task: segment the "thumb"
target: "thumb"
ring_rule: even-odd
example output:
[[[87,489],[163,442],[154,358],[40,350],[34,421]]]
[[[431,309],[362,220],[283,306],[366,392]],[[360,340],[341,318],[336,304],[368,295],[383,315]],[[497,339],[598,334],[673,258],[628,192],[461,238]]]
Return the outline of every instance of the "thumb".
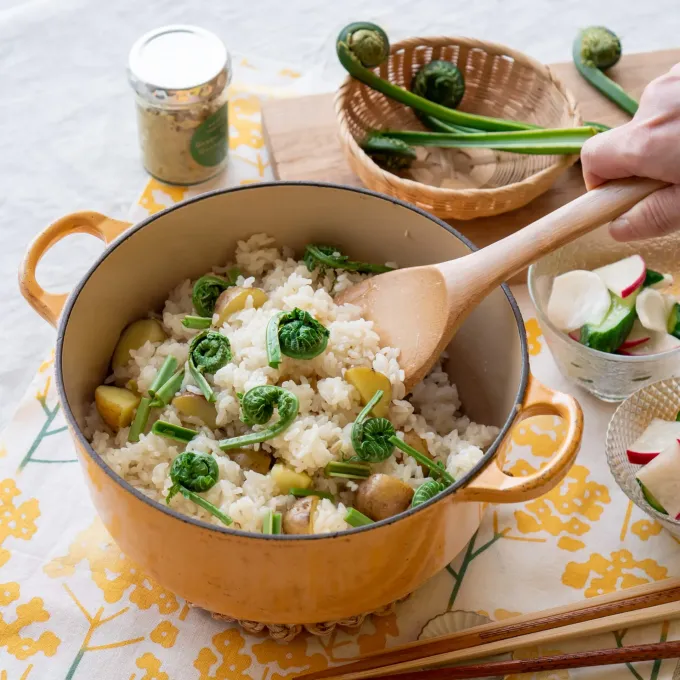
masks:
[[[618,241],[631,241],[663,236],[676,231],[680,230],[680,185],[674,185],[654,192],[623,215],[611,222],[609,229],[611,236]]]

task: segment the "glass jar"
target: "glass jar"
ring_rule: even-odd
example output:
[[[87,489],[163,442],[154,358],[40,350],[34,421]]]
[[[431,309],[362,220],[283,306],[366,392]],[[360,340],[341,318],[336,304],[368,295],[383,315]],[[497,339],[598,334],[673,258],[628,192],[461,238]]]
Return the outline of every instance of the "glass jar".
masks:
[[[216,176],[226,167],[228,150],[227,87],[231,78],[231,58],[223,43],[213,33],[197,27],[185,25],[174,25],[160,28],[145,34],[134,44],[129,55],[128,76],[136,96],[139,137],[144,167],[151,175],[162,182],[181,185],[197,184]]]

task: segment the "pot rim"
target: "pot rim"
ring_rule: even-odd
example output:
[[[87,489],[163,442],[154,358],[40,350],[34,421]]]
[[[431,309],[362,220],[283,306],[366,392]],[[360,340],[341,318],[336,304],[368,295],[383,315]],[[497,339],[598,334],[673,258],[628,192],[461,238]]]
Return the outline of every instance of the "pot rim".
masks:
[[[66,397],[62,375],[62,359],[65,331],[72,311],[79,294],[98,267],[120,244],[152,222],[187,205],[219,195],[266,188],[291,186],[314,187],[358,193],[388,202],[411,211],[437,224],[473,251],[480,250],[469,239],[444,221],[413,205],[396,198],[360,187],[313,181],[274,181],[214,190],[184,200],[149,216],[127,229],[100,254],[70,293],[60,318],[57,333],[56,358],[56,380],[58,392],[66,420],[81,447],[112,481],[134,496],[154,509],[198,528],[236,537],[274,541],[298,541],[327,540],[373,530],[406,518],[448,498],[464,487],[490,463],[513,423],[527,389],[529,374],[529,362],[527,342],[523,319],[518,305],[507,284],[500,284],[513,312],[518,329],[522,359],[520,382],[513,407],[494,441],[477,464],[439,496],[395,516],[375,522],[369,525],[331,533],[306,535],[265,535],[208,523],[200,519],[183,514],[160,502],[148,497],[114,472],[94,450],[77,423]]]

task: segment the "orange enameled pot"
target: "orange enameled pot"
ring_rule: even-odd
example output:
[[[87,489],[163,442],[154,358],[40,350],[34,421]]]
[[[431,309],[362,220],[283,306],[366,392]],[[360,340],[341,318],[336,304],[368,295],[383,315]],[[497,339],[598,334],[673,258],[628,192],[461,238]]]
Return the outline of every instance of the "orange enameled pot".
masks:
[[[92,212],[73,213],[51,225],[32,242],[19,275],[23,294],[40,315],[58,327],[56,374],[60,398],[98,513],[121,549],[162,585],[200,607],[235,618],[275,624],[294,624],[332,621],[375,610],[412,592],[455,557],[479,526],[485,503],[522,502],[547,492],[563,478],[578,452],[582,428],[582,412],[573,397],[549,391],[530,377],[524,327],[516,304],[507,287],[498,288],[471,314],[449,348],[448,371],[458,387],[467,414],[476,422],[495,425],[502,430],[478,466],[438,498],[390,519],[336,535],[296,536],[263,536],[211,525],[177,513],[166,505],[152,501],[114,474],[92,449],[81,431],[95,388],[107,375],[110,358],[122,328],[154,309],[160,309],[170,289],[183,279],[196,277],[231,258],[237,241],[265,231],[300,253],[308,242],[332,243],[356,259],[412,266],[464,256],[473,246],[450,226],[408,204],[372,192],[339,186],[302,183],[262,184],[205,194],[176,205],[133,226]],[[517,479],[506,475],[500,470],[510,426],[520,418],[541,413],[558,415],[567,421],[567,435],[553,459],[535,474]],[[69,297],[47,292],[36,283],[35,272],[40,257],[59,239],[76,232],[90,233],[110,244]]]

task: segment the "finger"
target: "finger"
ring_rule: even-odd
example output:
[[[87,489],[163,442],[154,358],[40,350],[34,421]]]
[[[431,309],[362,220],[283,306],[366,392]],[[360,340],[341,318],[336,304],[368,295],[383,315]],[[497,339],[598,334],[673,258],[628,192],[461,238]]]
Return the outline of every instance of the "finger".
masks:
[[[608,180],[632,176],[636,175],[630,153],[633,134],[631,122],[622,126],[594,136],[585,143],[581,151],[581,159],[584,179],[588,191]]]
[[[680,185],[674,185],[655,192],[643,200],[622,216],[611,222],[609,229],[611,236],[618,241],[626,241],[639,240],[666,235],[680,229]]]

